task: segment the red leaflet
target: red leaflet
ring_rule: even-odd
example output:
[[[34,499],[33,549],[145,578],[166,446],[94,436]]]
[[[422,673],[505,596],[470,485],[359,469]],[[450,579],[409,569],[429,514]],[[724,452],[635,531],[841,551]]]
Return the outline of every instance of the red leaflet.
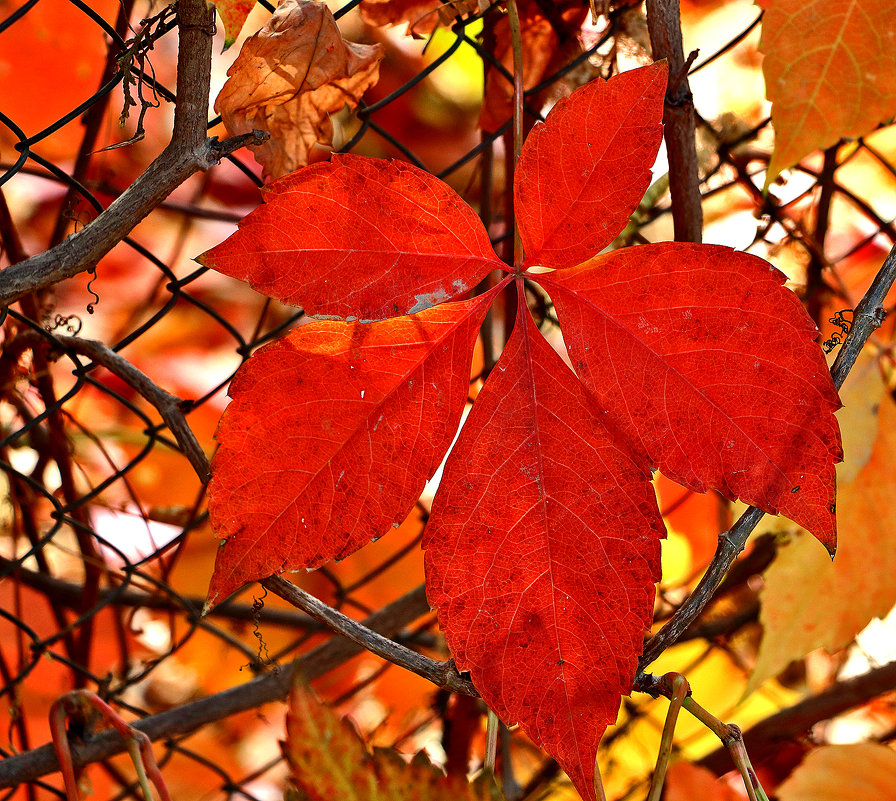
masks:
[[[467,670],[489,706],[507,723],[519,722],[528,735],[556,758],[585,798],[593,798],[594,758],[598,739],[617,713],[620,695],[630,690],[644,634],[652,619],[655,582],[659,579],[659,539],[665,534],[647,469],[634,464],[623,441],[613,435],[575,376],[548,345],[523,306],[513,334],[476,403],[449,458],[424,537],[428,598],[439,610],[439,623],[460,670]]]
[[[257,352],[240,370],[229,388],[233,401],[224,414],[216,436],[221,444],[214,460],[209,509],[218,536],[226,540],[218,554],[208,602],[212,605],[248,582],[286,571],[317,567],[334,558],[343,558],[400,523],[412,509],[426,482],[439,465],[456,432],[468,392],[472,347],[493,294],[473,300],[440,306],[414,316],[373,323],[317,322],[302,326]]]
[[[239,231],[201,257],[202,264],[250,283],[256,290],[320,316],[367,320],[414,313],[470,291],[488,272],[504,266],[495,255],[477,214],[449,187],[428,173],[402,162],[389,162],[349,155],[333,155],[333,162],[315,164],[272,183],[265,193],[266,202],[243,219]]]
[[[719,246],[665,243],[616,251],[573,270],[533,277],[546,287],[555,303],[570,357],[580,377],[628,435],[668,477],[699,492],[715,487],[731,500],[739,498],[772,513],[781,512],[814,533],[833,554],[836,544],[834,463],[842,458],[838,427],[832,412],[840,406],[823,355],[814,340],[818,332],[794,294],[782,286],[785,277],[763,260]]]
[[[654,65],[583,87],[557,106],[526,141],[516,174],[515,197],[527,263],[555,269],[534,276],[555,302],[575,373],[546,344],[522,303],[511,340],[480,393],[445,469],[425,536],[428,592],[459,668],[470,670],[479,692],[505,721],[519,725],[562,764],[583,796],[590,799],[598,737],[615,718],[620,694],[628,691],[651,615],[663,528],[648,477],[651,464],[695,491],[713,488],[800,521],[832,550],[835,544],[833,463],[841,456],[834,411],[839,403],[809,319],[774,267],[754,257],[715,246],[659,244],[594,256],[617,236],[646,187],[660,140],[666,66]],[[376,323],[312,322],[253,356],[231,386],[233,401],[219,429],[210,507],[213,526],[226,541],[212,583],[211,602],[247,581],[287,570],[316,567],[355,550],[403,519],[450,444],[465,401],[473,342],[496,289],[479,298]],[[204,256],[205,262],[316,313],[369,319],[421,308],[464,291],[499,264],[474,213],[436,179],[405,165],[344,156],[283,178],[232,238]]]
[[[662,139],[662,113],[668,68],[664,61],[622,74],[609,81],[594,80],[554,106],[545,124],[536,124],[526,141],[515,174],[514,192],[516,217],[528,266],[541,265],[557,269],[575,266],[598,253],[619,235],[650,184],[651,168]]]

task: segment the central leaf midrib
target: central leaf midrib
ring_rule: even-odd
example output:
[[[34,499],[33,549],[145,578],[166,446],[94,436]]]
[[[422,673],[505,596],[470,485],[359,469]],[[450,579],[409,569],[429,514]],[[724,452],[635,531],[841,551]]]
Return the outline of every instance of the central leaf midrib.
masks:
[[[540,496],[539,500],[542,512],[543,527],[545,540],[552,600],[551,608],[554,616],[554,628],[558,659],[565,663],[561,667],[561,676],[566,677],[565,661],[559,633],[560,628],[557,616],[557,589],[553,569],[554,563],[549,532],[549,519],[547,511],[547,492],[539,416],[539,408],[535,383],[534,363],[531,350],[531,328],[528,308],[521,305],[517,310],[517,316],[522,326],[524,355],[530,387],[530,399],[532,404],[534,436],[536,444],[537,468],[540,481]],[[577,728],[574,724],[569,693],[565,690],[564,695],[577,757],[581,753],[579,745]]]

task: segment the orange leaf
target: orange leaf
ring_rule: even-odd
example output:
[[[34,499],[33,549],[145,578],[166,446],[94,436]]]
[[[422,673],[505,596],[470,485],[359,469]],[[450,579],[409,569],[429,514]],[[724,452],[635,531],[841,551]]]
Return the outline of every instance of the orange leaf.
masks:
[[[772,119],[776,134],[775,147],[766,178],[767,187],[782,170],[795,164],[811,152],[833,146],[840,138],[855,138],[871,132],[877,125],[896,115],[896,18],[891,0],[756,0],[765,11],[760,48],[765,54],[763,65],[767,97],[772,103]]]
[[[539,84],[546,76],[565,66],[581,53],[578,35],[588,12],[588,5],[578,0],[557,0],[549,4],[543,4],[533,0],[518,0],[523,54],[523,88],[527,91]],[[511,81],[496,69],[489,69],[486,74],[480,126],[484,131],[496,131],[511,119],[513,107],[513,86]],[[513,70],[512,42],[508,17],[504,15],[495,23],[494,35],[495,39],[494,54],[512,76]],[[552,12],[549,17],[543,10],[549,6]]]
[[[896,754],[891,748],[875,743],[823,746],[812,751],[788,779],[778,787],[776,795],[780,801],[879,801],[896,797]]]
[[[284,0],[266,25],[244,44],[238,57],[228,71],[229,78],[215,101],[215,109],[222,117],[227,130],[233,135],[258,129],[271,132],[271,140],[253,149],[257,160],[263,166],[265,179],[279,177],[308,163],[310,147],[316,143],[331,145],[333,130],[329,116],[347,106],[354,108],[365,91],[378,80],[380,62],[384,53],[382,45],[361,45],[344,40],[326,4],[312,0]]]
[[[668,769],[663,797],[664,801],[741,801],[742,797],[723,782],[707,769],[687,762],[675,762]]]
[[[408,34],[418,38],[431,34],[440,24],[456,18],[461,14],[478,10],[478,0],[454,0],[447,4],[440,0],[362,0],[360,7],[361,16],[367,24],[374,26],[408,24]]]

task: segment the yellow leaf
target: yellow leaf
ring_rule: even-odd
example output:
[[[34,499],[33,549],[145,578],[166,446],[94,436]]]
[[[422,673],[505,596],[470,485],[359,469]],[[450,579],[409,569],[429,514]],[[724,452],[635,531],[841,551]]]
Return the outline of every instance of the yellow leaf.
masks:
[[[767,97],[772,103],[772,120],[776,135],[775,149],[767,172],[766,187],[782,171],[815,150],[828,148],[842,138],[855,138],[868,133],[896,113],[896,20],[892,0],[757,0],[765,11],[760,49],[766,55],[763,65]]]
[[[896,512],[892,501],[896,488],[896,405],[887,393],[881,393],[878,412],[877,435],[871,457],[850,483],[842,482],[838,494],[837,518],[840,534],[837,554],[832,562],[824,550],[808,534],[798,534],[779,550],[777,558],[765,573],[765,585],[761,593],[761,618],[764,634],[756,664],[746,692],[751,692],[767,679],[777,674],[790,662],[820,647],[832,651],[846,646],[872,619],[886,615],[896,602],[896,583],[892,578],[896,569]]]

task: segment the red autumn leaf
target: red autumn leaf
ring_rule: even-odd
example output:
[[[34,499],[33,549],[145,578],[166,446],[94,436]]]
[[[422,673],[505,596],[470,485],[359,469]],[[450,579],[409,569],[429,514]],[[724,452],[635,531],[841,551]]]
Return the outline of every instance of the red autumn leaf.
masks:
[[[562,764],[585,799],[596,799],[592,782],[597,742],[631,683],[652,608],[662,528],[647,470],[655,464],[693,489],[715,488],[801,519],[830,548],[834,542],[832,465],[841,452],[833,411],[839,404],[806,314],[771,265],[724,248],[683,245],[645,246],[594,258],[619,232],[646,186],[659,141],[666,66],[658,64],[586,86],[558,105],[525,143],[516,176],[515,196],[527,263],[555,269],[525,276],[543,284],[556,303],[578,377],[549,349],[521,303],[515,332],[476,401],[443,475],[425,538],[428,590],[459,666],[470,669],[479,690],[507,723],[517,722]],[[249,580],[286,570],[311,568],[357,549],[400,520],[448,447],[463,405],[475,330],[500,286],[479,298],[377,323],[314,322],[253,357],[233,383],[234,401],[219,430],[209,513],[225,544],[214,576],[211,600]],[[367,318],[415,310],[463,292],[497,265],[485,232],[471,211],[436,180],[410,167],[341,156],[276,183],[264,208],[255,211],[236,235],[204,257],[204,262],[317,313]]]
[[[523,306],[513,334],[476,403],[449,458],[424,536],[428,598],[439,610],[440,625],[459,669],[468,671],[489,706],[507,723],[519,722],[526,733],[556,758],[582,794],[593,785],[595,744],[617,713],[620,695],[630,690],[644,634],[653,617],[654,583],[659,580],[659,539],[665,534],[647,469],[633,462],[627,444],[607,426],[607,418],[544,339]]]
[[[424,171],[403,162],[388,162],[349,155],[335,155],[330,163],[320,163],[294,173],[272,184],[265,193],[265,202],[242,221],[239,231],[201,257],[202,264],[249,282],[256,290],[305,309],[308,314],[366,320],[413,313],[469,291],[490,271],[504,266],[494,254],[488,237],[474,211],[445,184]]]
[[[456,432],[467,396],[473,344],[492,295],[441,306],[416,315],[373,323],[314,322],[300,327],[257,352],[240,370],[229,388],[233,400],[222,419],[216,436],[221,444],[213,463],[210,510],[217,534],[225,540],[219,551],[208,600],[212,605],[245,584],[280,572],[320,566],[335,558],[343,558],[400,523],[412,509],[427,479],[435,472]]]
[[[528,266],[541,265],[555,269],[574,266],[597,254],[620,234],[650,184],[651,168],[662,138],[662,99],[665,92],[667,68],[663,61],[607,81],[593,81],[556,105],[550,115],[551,124],[537,124],[527,138],[515,175],[514,195],[516,216]]]
[[[781,512],[813,532],[832,553],[836,546],[834,462],[842,458],[837,423],[831,412],[840,407],[822,352],[814,341],[818,331],[794,294],[782,286],[785,277],[762,259],[718,246],[664,243],[616,251],[572,270],[537,277],[554,299],[571,359],[580,377],[633,441],[639,444],[665,475],[696,492],[716,488],[731,500],[738,498],[771,512]]]

